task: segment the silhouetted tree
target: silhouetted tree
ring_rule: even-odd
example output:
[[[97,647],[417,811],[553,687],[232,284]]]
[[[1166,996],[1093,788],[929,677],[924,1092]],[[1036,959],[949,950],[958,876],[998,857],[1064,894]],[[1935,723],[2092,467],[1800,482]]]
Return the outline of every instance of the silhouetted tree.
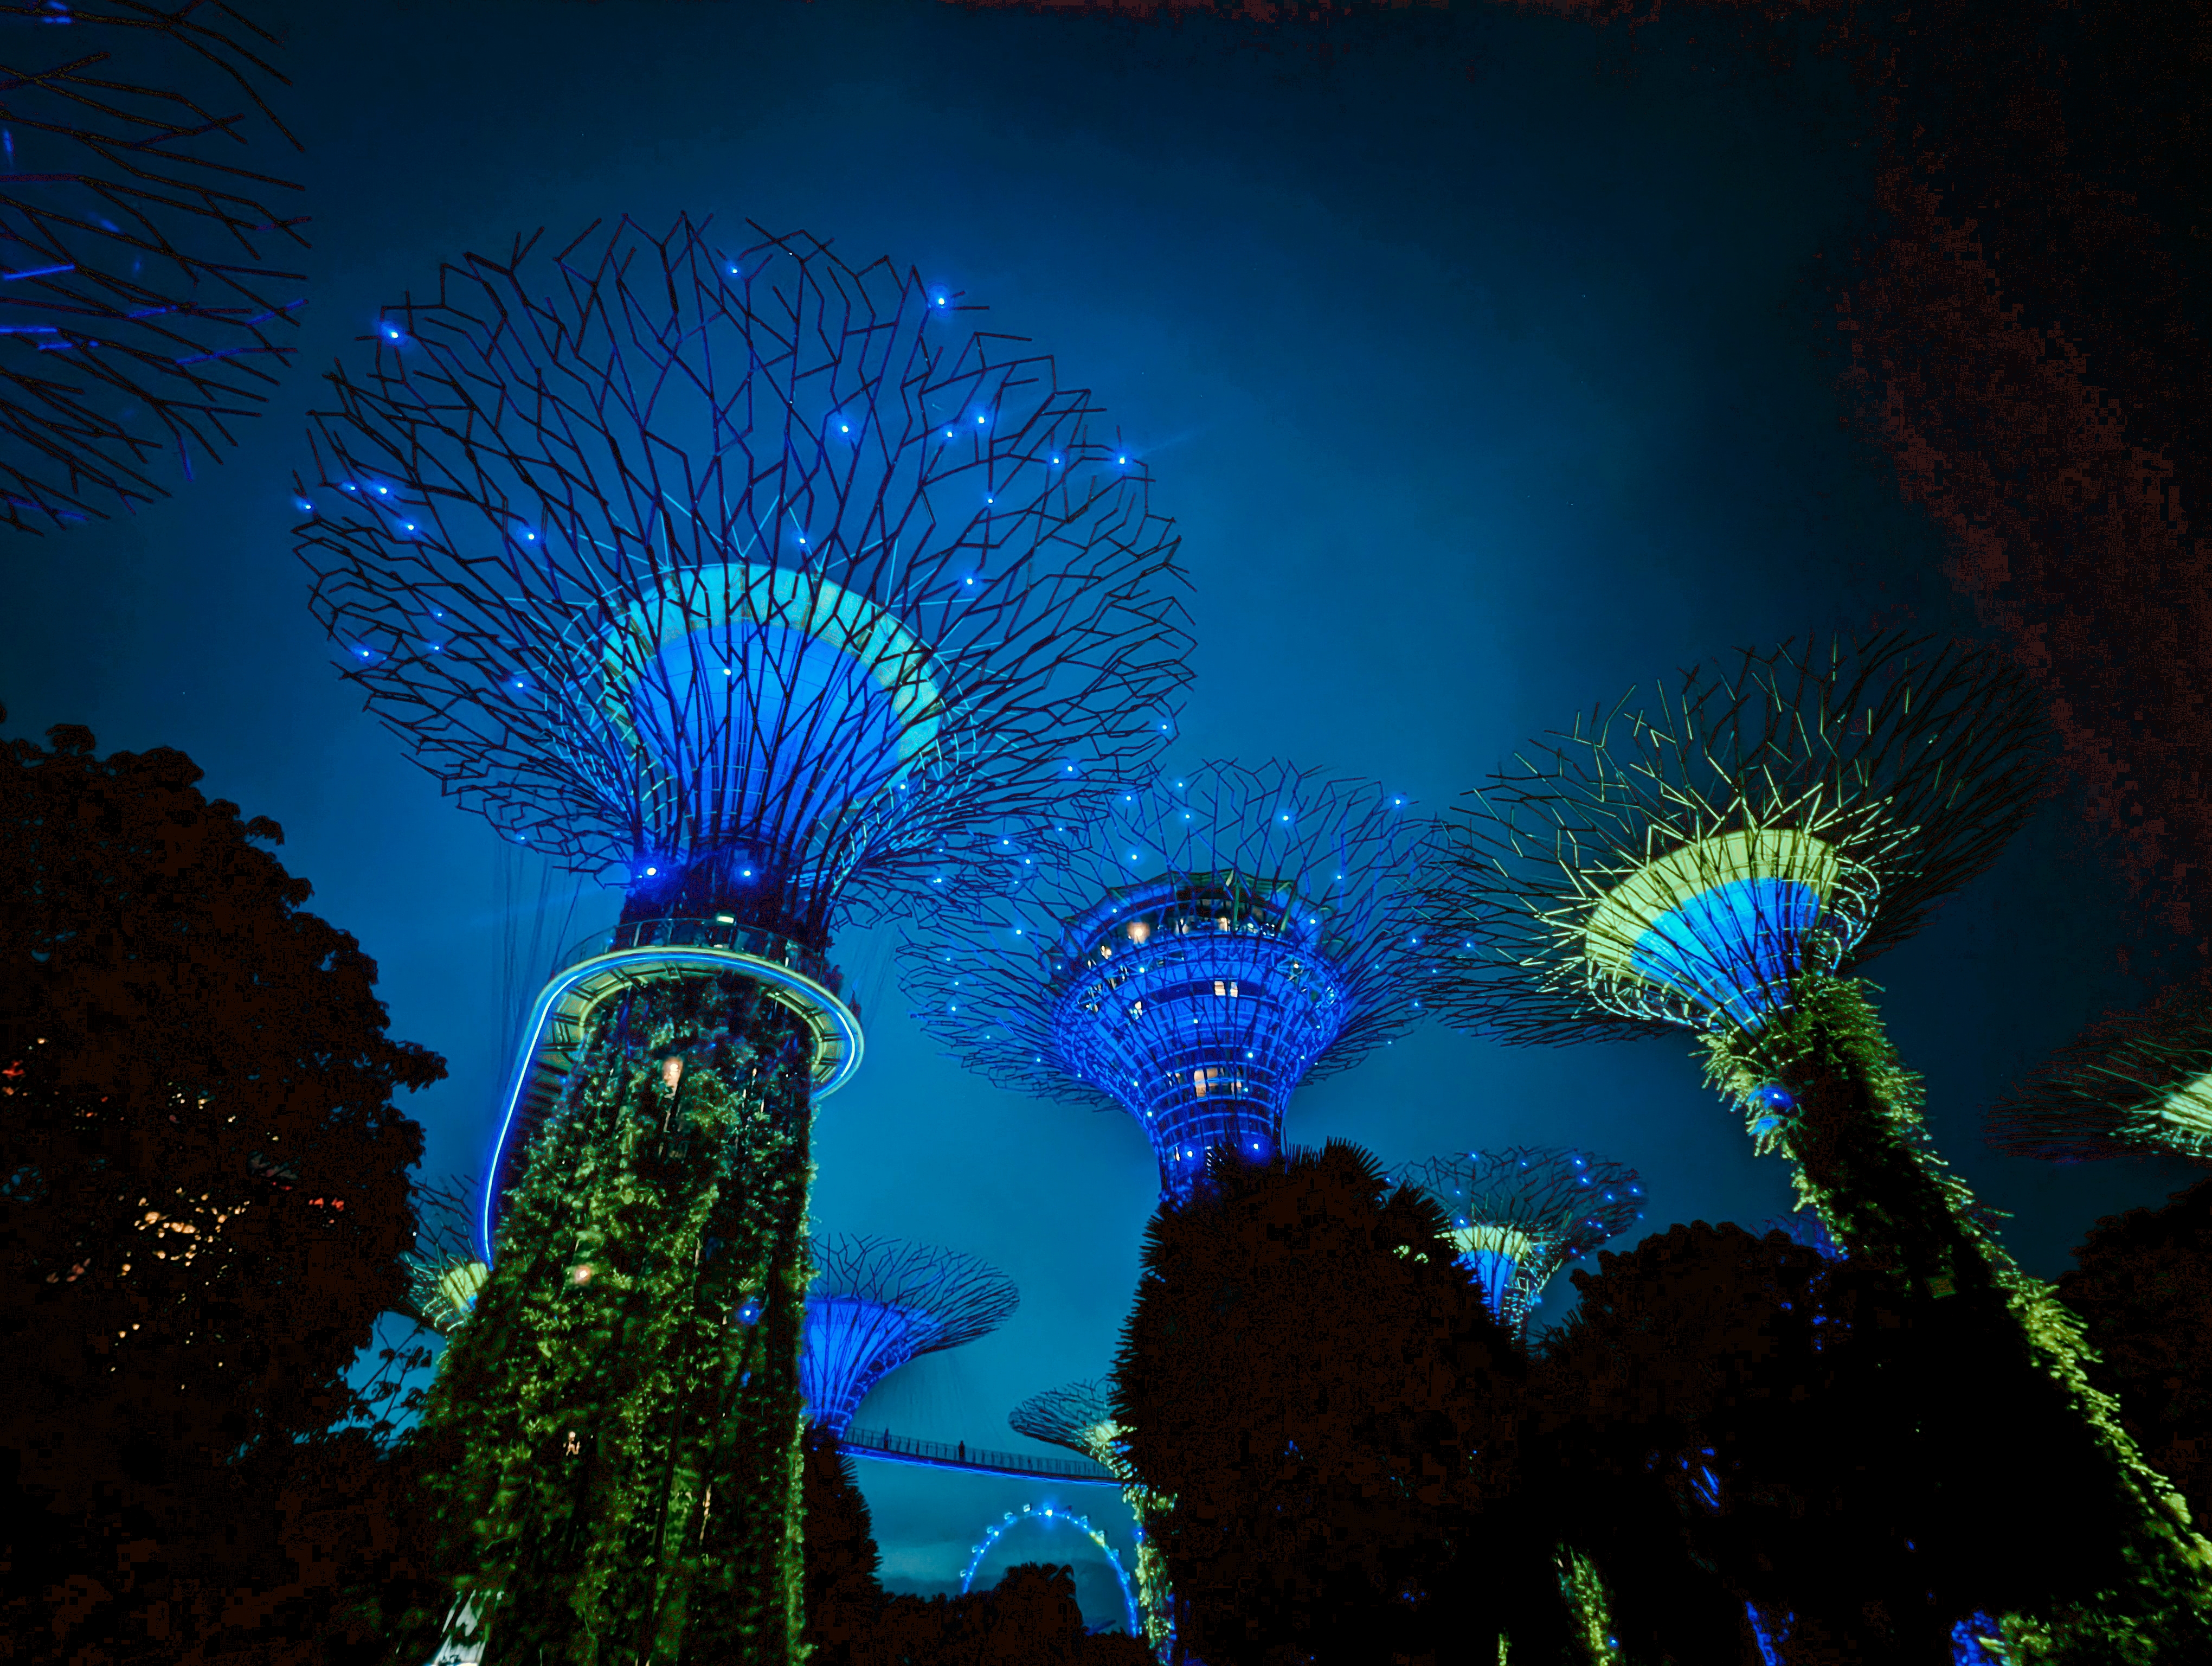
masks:
[[[880,1561],[867,1505],[859,1488],[852,1459],[833,1432],[810,1426],[804,1437],[802,1480],[804,1528],[805,1639],[815,1666],[848,1666],[856,1659],[856,1642],[875,1626],[885,1598],[878,1578]]]
[[[422,1137],[392,1097],[443,1076],[441,1060],[388,1036],[372,963],[352,938],[301,908],[311,891],[258,844],[282,840],[276,824],[200,794],[198,767],[173,750],[95,757],[90,733],[66,725],[50,731],[52,751],[20,740],[0,752],[0,1247],[9,1272],[0,1339],[9,1380],[0,1409],[0,1516],[5,1516],[7,1629],[22,1658],[130,1659],[238,1653],[294,1659],[324,1635],[341,1570],[316,1558],[374,1533],[341,1517],[374,1490],[374,1442],[331,1426],[359,1408],[345,1376],[380,1312],[398,1304],[413,1226],[406,1176]]]
[[[1949,1662],[1951,1627],[1972,1614],[2027,1611],[2110,1578],[2120,1501],[2087,1453],[2052,1450],[2035,1384],[1992,1366],[2012,1328],[1963,1297],[1933,1304],[1899,1295],[1870,1272],[1788,1239],[1697,1223],[1658,1235],[1573,1277],[1582,1298],[1577,1317],[1547,1341],[1535,1388],[1545,1414],[1530,1462],[1553,1469],[1612,1530],[1589,1547],[1615,1589],[1615,1619],[1632,1648],[1693,1659],[1698,1646],[1684,1633],[1692,1581],[1671,1589],[1669,1566],[1694,1566],[1769,1616],[1793,1616],[1778,1652],[1786,1662]]]
[[[2199,1526],[2212,1519],[2212,1177],[2172,1195],[2160,1209],[2137,1208],[2098,1220],[2075,1254],[2077,1265],[2057,1281],[2060,1296],[2085,1322],[2088,1340],[2103,1358],[2100,1379],[2118,1395],[2124,1420],[2149,1460],[2179,1487]]]
[[[1176,1599],[1178,1646],[1216,1666],[1325,1658],[1495,1658],[1498,1633],[1510,1633],[1516,1663],[1553,1659],[1566,1641],[1549,1529],[1516,1490],[1515,1441],[1525,1359],[1456,1264],[1437,1206],[1412,1187],[1391,1189],[1364,1151],[1338,1141],[1246,1167],[1220,1152],[1188,1202],[1162,1204],[1147,1232],[1139,1288],[1116,1366],[1118,1407],[1134,1470],[1164,1504],[1154,1525]]]
[[[1744,1604],[1796,1616],[1783,1651],[1787,1659],[1950,1660],[1946,1622],[1920,1606],[1894,1614],[1911,1523],[1899,1520],[1898,1499],[1858,1468],[1887,1433],[1836,1394],[1837,1354],[1850,1326],[1837,1312],[1829,1279],[1835,1264],[1778,1231],[1759,1238],[1735,1225],[1697,1223],[1649,1237],[1628,1253],[1600,1253],[1598,1269],[1572,1274],[1581,1301],[1575,1317],[1547,1337],[1537,1378],[1541,1456],[1582,1502],[1585,1547],[1606,1574],[1613,1598],[1613,1620],[1632,1658],[1668,1662],[1756,1660]]]
[[[872,1629],[857,1642],[851,1658],[867,1666],[1149,1666],[1153,1657],[1143,1641],[1120,1633],[1086,1633],[1076,1599],[1073,1569],[1066,1565],[1020,1564],[1011,1567],[991,1591],[929,1597],[902,1594],[888,1597]]]

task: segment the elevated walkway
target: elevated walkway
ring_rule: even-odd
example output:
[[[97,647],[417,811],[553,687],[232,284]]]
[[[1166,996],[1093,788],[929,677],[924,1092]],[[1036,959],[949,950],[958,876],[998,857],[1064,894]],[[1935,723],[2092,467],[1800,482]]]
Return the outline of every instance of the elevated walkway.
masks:
[[[1080,1458],[993,1450],[954,1444],[919,1440],[883,1430],[849,1429],[842,1438],[845,1450],[860,1457],[937,1468],[1050,1481],[1075,1485],[1121,1487],[1121,1481],[1103,1466]]]
[[[706,919],[659,919],[633,921],[586,939],[569,952],[531,1009],[505,1092],[477,1226],[479,1254],[488,1264],[492,1258],[497,1198],[519,1174],[520,1153],[549,1113],[581,1049],[592,1015],[601,1004],[627,988],[665,980],[729,973],[746,977],[805,1021],[812,1041],[812,1090],[817,1099],[838,1091],[857,1070],[865,1045],[858,1016],[836,994],[842,979],[821,954],[775,933],[719,915]]]

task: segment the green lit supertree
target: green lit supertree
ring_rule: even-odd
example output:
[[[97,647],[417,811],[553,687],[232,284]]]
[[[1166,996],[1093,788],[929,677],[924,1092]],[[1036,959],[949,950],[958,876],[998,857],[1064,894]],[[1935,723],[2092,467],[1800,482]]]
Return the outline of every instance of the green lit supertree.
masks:
[[[1008,884],[1022,834],[1076,819],[1170,738],[1185,646],[1172,529],[1151,509],[1142,461],[1097,433],[1093,401],[1012,337],[974,330],[960,298],[883,260],[855,268],[805,234],[729,241],[684,218],[659,235],[625,220],[550,251],[534,238],[442,268],[436,295],[386,309],[368,365],[331,374],[332,407],[313,415],[314,473],[298,483],[314,606],[353,682],[447,791],[513,840],[623,890],[618,925],[568,957],[526,1017],[474,1227],[484,1277],[433,1382],[419,1432],[435,1566],[453,1608],[413,1614],[401,1648],[425,1659],[449,1626],[487,1662],[789,1663],[799,1652],[802,1327],[812,1104],[856,1067],[863,1038],[830,956],[833,930]],[[457,1304],[470,1270],[441,1265],[424,1305]]]
[[[1443,1211],[1462,1264],[1498,1320],[1519,1339],[1525,1339],[1531,1312],[1545,1287],[1565,1266],[1617,1236],[1643,1215],[1644,1189],[1634,1170],[1578,1151],[1551,1148],[1512,1147],[1451,1154],[1401,1167],[1391,1178],[1425,1191]]]
[[[1918,1081],[1902,1068],[1856,968],[1917,930],[1938,899],[1985,869],[2046,790],[2050,769],[2040,713],[2025,678],[1994,654],[1887,633],[1856,641],[1808,641],[1686,672],[1678,692],[1628,698],[1537,743],[1468,796],[1440,835],[1449,877],[1436,897],[1435,939],[1456,964],[1441,1006],[1450,1019],[1516,1043],[1565,1043],[1688,1027],[1699,1034],[1710,1081],[1742,1110],[1756,1150],[1791,1162],[1800,1198],[1852,1259],[1886,1280],[1941,1334],[1980,1338],[1979,1380],[2000,1379],[2037,1427],[2038,1460],[2099,1474],[2120,1543],[2097,1567],[2087,1601],[2052,1596],[2045,1613],[2008,1622],[2021,1659],[2212,1658],[2212,1547],[2191,1529],[2181,1499],[2133,1447],[2110,1399],[2088,1383],[2081,1329],[2045,1285],[2020,1272],[1965,1185],[1942,1164],[1922,1123]]]
[[[2172,986],[2138,1013],[2110,1014],[2018,1083],[1992,1108],[1987,1129],[1990,1143],[2008,1152],[2058,1162],[2165,1153],[2212,1163],[2212,984],[2198,978]]]
[[[1114,1386],[1111,1377],[1066,1384],[1035,1395],[1019,1403],[1008,1416],[1008,1424],[1016,1432],[1070,1450],[1105,1467],[1121,1482],[1123,1496],[1137,1522],[1137,1599],[1146,1640],[1162,1660],[1169,1658],[1173,1641],[1172,1610],[1164,1562],[1146,1525],[1168,1506],[1145,1487],[1128,1460],[1126,1442],[1113,1408]]]
[[[418,1223],[414,1246],[404,1258],[410,1282],[400,1310],[422,1327],[448,1338],[469,1318],[489,1274],[489,1265],[473,1252],[469,1222],[481,1186],[471,1177],[450,1177],[434,1183],[417,1182],[415,1189]]]

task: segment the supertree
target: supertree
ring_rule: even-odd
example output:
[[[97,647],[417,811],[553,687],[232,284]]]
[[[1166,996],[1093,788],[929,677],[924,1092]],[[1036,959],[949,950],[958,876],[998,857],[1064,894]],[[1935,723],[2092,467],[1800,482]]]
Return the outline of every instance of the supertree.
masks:
[[[2062,1162],[2164,1152],[2200,1162],[2212,1161],[2212,982],[2195,977],[2164,990],[2147,1009],[2130,1014],[2112,1013],[2011,1088],[1990,1110],[1987,1131],[1991,1144],[2011,1153]]]
[[[489,1265],[472,1252],[469,1222],[477,1184],[470,1178],[451,1177],[435,1183],[416,1184],[414,1189],[418,1225],[414,1247],[404,1258],[410,1280],[402,1310],[421,1326],[448,1337],[469,1317],[489,1273]]]
[[[1146,1641],[1163,1660],[1168,1658],[1173,1642],[1172,1610],[1164,1564],[1146,1525],[1162,1506],[1137,1475],[1127,1456],[1127,1445],[1113,1407],[1114,1384],[1110,1377],[1070,1383],[1035,1395],[1019,1403],[1009,1414],[1008,1424],[1018,1433],[1072,1450],[1107,1468],[1121,1481],[1124,1499],[1138,1523],[1136,1545],[1137,1602]]]
[[[1634,1170],[1565,1148],[1512,1147],[1443,1157],[1405,1166],[1389,1178],[1426,1194],[1445,1214],[1447,1233],[1491,1311],[1517,1341],[1525,1342],[1530,1312],[1542,1289],[1566,1262],[1610,1240],[1642,1216],[1643,1188]],[[1563,1542],[1553,1550],[1562,1596],[1574,1617],[1576,1633],[1589,1659],[1605,1663],[1617,1658],[1608,1641],[1612,1597],[1601,1572],[1588,1553]]]
[[[1434,930],[1455,959],[1447,1016],[1516,1043],[1566,1043],[1685,1026],[1702,1032],[1710,1080],[1743,1109],[1756,1149],[1790,1159],[1800,1194],[1845,1252],[1917,1304],[1949,1303],[1930,1335],[1979,1339],[1978,1380],[2017,1396],[2046,1462],[2075,1462],[2104,1479],[2120,1542],[2090,1577],[2105,1583],[2081,1608],[2053,1597],[2045,1615],[2015,1624],[2025,1655],[2063,1658],[2130,1628],[2183,1652],[2208,1648],[2206,1571],[2212,1557],[2168,1484],[2146,1464],[2085,1372],[2080,1328],[2045,1286],[2018,1270],[1967,1190],[1936,1157],[1919,1116],[1917,1080],[1903,1071],[1853,969],[1917,930],[1939,897],[1985,869],[2047,785],[2050,764],[2037,702],[2022,674],[1995,654],[1886,632],[1853,642],[1811,641],[1686,673],[1679,695],[1600,709],[1492,777],[1446,827]]]
[[[904,983],[922,1025],[996,1085],[1024,1094],[1128,1111],[1157,1153],[1164,1199],[1186,1196],[1217,1144],[1257,1161],[1281,1149],[1285,1106],[1301,1081],[1346,1067],[1419,1017],[1427,959],[1413,901],[1425,828],[1399,795],[1278,763],[1255,769],[1221,761],[1116,794],[1100,819],[1034,842],[1022,887],[902,945]]]
[[[1492,1312],[1517,1338],[1525,1335],[1532,1306],[1543,1288],[1565,1264],[1619,1235],[1643,1214],[1644,1190],[1633,1169],[1567,1149],[1512,1147],[1441,1157],[1405,1167],[1391,1177],[1427,1193],[1447,1214],[1449,1234]]]
[[[864,1398],[884,1376],[921,1354],[958,1347],[991,1333],[1017,1310],[1019,1294],[1006,1276],[972,1256],[896,1240],[838,1235],[814,1242],[817,1271],[806,1298],[798,1371],[807,1418],[814,1426],[842,1437]]]
[[[1010,339],[966,328],[957,296],[882,261],[855,270],[803,234],[725,248],[688,217],[658,238],[625,219],[544,255],[536,238],[442,267],[437,297],[387,309],[367,374],[331,374],[337,407],[317,414],[301,550],[347,673],[447,790],[512,838],[625,888],[620,925],[554,976],[531,1016],[501,1113],[481,1229],[493,1270],[433,1384],[423,1432],[444,1456],[433,1480],[443,1577],[489,1627],[491,1659],[540,1651],[784,1663],[798,1639],[801,1318],[811,1094],[850,1073],[861,1037],[826,956],[833,924],[988,891],[1030,826],[1079,817],[1091,792],[1139,767],[1170,732],[1184,642],[1170,528],[1149,510],[1143,465],[1094,436],[1091,399]],[[420,1611],[410,1642],[434,1639],[440,1616]]]
[[[275,325],[296,326],[303,275],[269,265],[272,248],[305,247],[304,216],[276,205],[301,187],[246,164],[273,141],[300,147],[264,96],[288,82],[269,60],[276,40],[228,5],[163,5],[143,0],[46,0],[0,6],[0,22],[13,26],[0,78],[0,522],[32,533],[134,508],[168,495],[149,471],[167,453],[189,479],[195,453],[212,458],[233,442],[232,422],[253,414],[294,349],[277,342]]]

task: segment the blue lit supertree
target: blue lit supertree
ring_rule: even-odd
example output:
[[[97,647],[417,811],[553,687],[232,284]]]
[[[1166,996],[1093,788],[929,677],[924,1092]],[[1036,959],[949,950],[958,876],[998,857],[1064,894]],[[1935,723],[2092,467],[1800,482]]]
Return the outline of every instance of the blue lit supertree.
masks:
[[[918,1356],[967,1344],[998,1328],[1019,1305],[1017,1288],[1003,1274],[972,1256],[896,1240],[836,1235],[813,1242],[817,1273],[806,1299],[799,1365],[799,1382],[809,1421],[816,1427],[842,1437],[861,1402],[881,1377]]]
[[[1285,1106],[1301,1081],[1347,1067],[1419,1017],[1427,957],[1413,903],[1426,829],[1398,795],[1279,764],[1253,769],[1223,761],[1118,793],[1095,823],[1067,826],[1021,852],[1029,866],[1020,889],[949,921],[938,936],[912,936],[901,951],[907,988],[922,1025],[997,1085],[1022,1093],[1127,1111],[1145,1131],[1158,1158],[1163,1197],[1185,1196],[1217,1144],[1255,1161],[1281,1149]]]
[[[1446,1156],[1405,1167],[1391,1177],[1427,1193],[1447,1214],[1449,1234],[1493,1314],[1517,1336],[1523,1335],[1539,1292],[1565,1264],[1619,1235],[1642,1215],[1643,1188],[1633,1169],[1565,1149],[1514,1147]]]
[[[1985,869],[2047,787],[2051,762],[2043,715],[2026,677],[1999,654],[1959,644],[1938,648],[1892,631],[1850,642],[1811,641],[1686,672],[1679,695],[1627,699],[1545,739],[1471,795],[1441,842],[1434,932],[1452,954],[1449,1016],[1516,1043],[1563,1043],[1686,1027],[1702,1033],[1711,1080],[1742,1109],[1758,1152],[1780,1152],[1795,1165],[1799,1193],[1845,1253],[1914,1305],[1952,1303],[1928,1334],[1979,1349],[1978,1380],[2013,1397],[2038,1429],[2046,1462],[2077,1461],[2111,1478],[2115,1545],[2086,1598],[2052,1596],[2049,1614],[2018,1623],[2054,1649],[2107,1647],[2117,1627],[2162,1637],[2181,1654],[2212,1651],[2212,1546],[2194,1533],[2170,1485],[2145,1462],[2085,1369],[2080,1322],[2013,1262],[1966,1188],[1940,1162],[1919,1116],[1917,1081],[1901,1067],[1854,968],[1912,933],[1941,897]]]
[[[855,270],[803,234],[726,246],[688,218],[658,238],[624,219],[548,254],[535,238],[442,268],[436,297],[386,309],[365,374],[332,373],[335,407],[315,415],[300,547],[346,673],[447,790],[512,838],[624,888],[620,925],[559,971],[533,1008],[502,1107],[478,1231],[492,1273],[446,1356],[425,1414],[442,1576],[489,1628],[489,1660],[587,1650],[659,1659],[666,1650],[783,1666],[797,1636],[800,1332],[811,1098],[850,1074],[861,1037],[826,956],[833,925],[940,900],[969,901],[1009,879],[1025,830],[1080,817],[1092,789],[1137,769],[1169,733],[1185,642],[1170,528],[1149,510],[1143,465],[1095,435],[1092,402],[1009,338],[970,329],[957,295],[882,261]],[[422,1610],[409,1641],[434,1642],[441,1618]]]
[[[254,413],[293,348],[279,343],[274,325],[296,326],[303,275],[270,265],[272,250],[305,248],[304,216],[278,204],[301,187],[262,171],[271,143],[300,147],[264,98],[286,82],[270,60],[276,40],[229,6],[159,5],[149,0],[38,0],[0,5],[6,44],[0,73],[0,524],[34,532],[140,506],[167,495],[151,471],[170,455],[184,475],[232,443],[231,423]]]

